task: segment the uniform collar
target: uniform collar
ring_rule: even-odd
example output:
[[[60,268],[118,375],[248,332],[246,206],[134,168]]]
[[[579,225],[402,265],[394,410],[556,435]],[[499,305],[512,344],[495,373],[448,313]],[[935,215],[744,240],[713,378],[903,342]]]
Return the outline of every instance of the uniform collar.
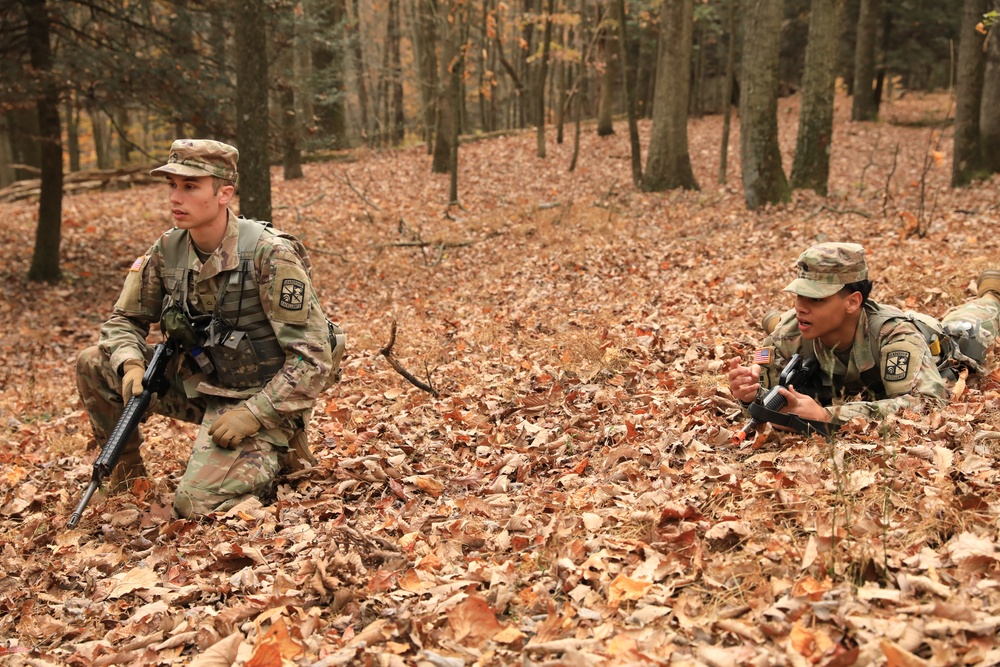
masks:
[[[221,244],[209,257],[203,264],[199,260],[192,241],[189,236],[189,263],[199,273],[198,280],[200,281],[209,279],[221,273],[234,270],[239,266],[238,243],[239,226],[237,220],[231,211],[227,211],[227,228]]]

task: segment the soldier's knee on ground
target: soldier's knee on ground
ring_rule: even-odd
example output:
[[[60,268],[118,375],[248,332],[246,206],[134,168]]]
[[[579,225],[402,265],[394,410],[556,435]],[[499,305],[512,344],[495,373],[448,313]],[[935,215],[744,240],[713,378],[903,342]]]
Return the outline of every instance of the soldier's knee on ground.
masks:
[[[251,438],[235,449],[226,449],[210,444],[210,440],[199,437],[187,469],[175,493],[174,512],[181,517],[190,517],[228,509],[250,495],[261,497],[267,494],[278,472],[278,453],[272,445],[258,438]]]

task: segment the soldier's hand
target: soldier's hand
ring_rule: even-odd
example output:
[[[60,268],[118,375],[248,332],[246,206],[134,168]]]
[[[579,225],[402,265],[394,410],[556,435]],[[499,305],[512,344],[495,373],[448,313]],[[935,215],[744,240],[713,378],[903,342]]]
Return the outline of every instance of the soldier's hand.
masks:
[[[140,395],[143,391],[142,380],[145,370],[144,364],[137,360],[129,360],[123,363],[123,373],[121,394],[123,401],[127,403],[132,397]]]
[[[831,413],[823,407],[814,399],[808,395],[802,394],[795,390],[794,385],[787,388],[780,386],[779,391],[786,400],[786,404],[779,412],[794,414],[801,418],[814,421],[829,422],[831,419]]]
[[[732,358],[729,364],[728,378],[730,391],[734,398],[745,403],[753,402],[760,387],[760,366],[755,364],[751,366],[741,366],[739,358]]]
[[[212,438],[213,442],[223,448],[230,448],[236,446],[245,438],[256,433],[260,430],[261,424],[245,405],[223,413],[212,425],[209,430],[209,434]]]

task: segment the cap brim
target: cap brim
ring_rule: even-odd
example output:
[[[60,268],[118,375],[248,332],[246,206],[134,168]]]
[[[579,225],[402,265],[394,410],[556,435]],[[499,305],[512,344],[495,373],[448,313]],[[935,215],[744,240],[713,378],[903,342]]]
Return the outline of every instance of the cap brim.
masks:
[[[823,283],[802,278],[797,278],[790,283],[783,291],[793,293],[804,297],[822,299],[833,295],[840,291],[845,285],[833,283]]]
[[[210,172],[186,165],[180,164],[170,163],[157,168],[151,171],[150,175],[154,176],[163,175],[173,175],[193,177],[213,176]]]

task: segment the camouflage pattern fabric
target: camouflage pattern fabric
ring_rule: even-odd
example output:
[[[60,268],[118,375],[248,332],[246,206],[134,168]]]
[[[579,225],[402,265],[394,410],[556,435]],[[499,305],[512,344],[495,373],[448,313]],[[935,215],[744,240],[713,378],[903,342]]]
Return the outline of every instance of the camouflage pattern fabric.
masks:
[[[941,325],[944,330],[955,342],[958,349],[953,352],[959,365],[967,366],[973,371],[979,373],[987,373],[985,354],[992,346],[1000,332],[1000,297],[987,294],[967,302],[948,311],[941,320]],[[963,338],[969,338],[976,342],[976,351],[982,354],[967,354],[961,352]]]
[[[230,508],[250,495],[260,495],[266,492],[279,470],[279,457],[297,430],[290,426],[280,426],[265,430],[247,438],[233,449],[224,449],[214,444],[207,431],[221,414],[239,405],[241,401],[210,396],[192,399],[186,396],[183,378],[185,372],[175,364],[167,371],[172,385],[163,395],[154,397],[150,408],[151,412],[190,423],[201,424],[184,476],[175,492],[174,511],[179,517],[190,517]],[[101,447],[107,440],[125,407],[119,392],[121,379],[109,371],[108,359],[97,345],[84,350],[77,359],[77,384],[95,437]],[[144,440],[140,428],[126,446],[122,459],[136,456]]]
[[[319,393],[325,388],[333,363],[326,319],[309,278],[307,261],[300,256],[292,242],[277,235],[265,235],[257,245],[254,255],[261,304],[286,358],[284,366],[261,387],[233,390],[202,374],[188,354],[178,355],[178,363],[170,369],[171,389],[153,401],[153,412],[201,425],[186,472],[175,495],[174,509],[181,517],[228,508],[250,494],[265,494],[278,470],[278,461],[296,430],[302,427]],[[85,349],[78,359],[78,388],[96,437],[103,446],[124,407],[120,395],[122,363],[130,359],[149,360],[152,348],[145,342],[151,325],[160,320],[165,295],[163,236],[131,268],[111,318],[102,326],[97,347]],[[237,219],[230,214],[226,234],[220,247],[202,264],[188,239],[192,280],[187,303],[193,312],[211,313],[217,296],[239,266]],[[231,451],[215,446],[207,430],[224,411],[244,404],[262,424],[262,430]],[[138,450],[143,438],[138,434],[128,446],[129,451]],[[295,281],[294,299],[288,298],[288,281]]]
[[[834,424],[843,424],[856,417],[875,419],[906,409],[918,410],[924,405],[934,407],[943,405],[947,396],[946,386],[923,336],[913,323],[904,319],[888,320],[881,329],[878,340],[879,350],[873,350],[867,336],[868,316],[882,307],[870,300],[865,304],[851,348],[841,354],[827,348],[818,340],[803,340],[799,332],[794,310],[787,311],[772,333],[762,342],[762,347],[773,347],[770,364],[762,367],[761,383],[766,389],[777,385],[781,371],[794,354],[805,351],[813,353],[820,365],[822,382],[835,396],[833,405],[828,406]],[[880,365],[886,392],[884,396],[859,396],[865,388],[860,374]],[[898,375],[899,368],[889,362],[904,356],[906,361],[904,372]]]

